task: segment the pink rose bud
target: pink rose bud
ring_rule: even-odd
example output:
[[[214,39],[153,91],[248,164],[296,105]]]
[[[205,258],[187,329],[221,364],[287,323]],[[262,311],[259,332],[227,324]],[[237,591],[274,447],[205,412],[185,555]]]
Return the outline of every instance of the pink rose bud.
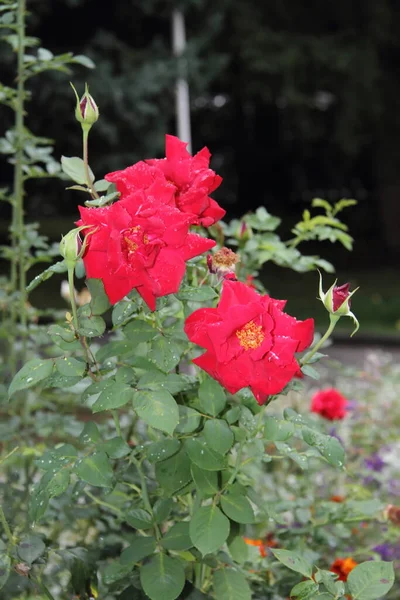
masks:
[[[77,121],[81,123],[83,127],[89,128],[98,120],[99,116],[99,110],[93,98],[89,93],[87,84],[85,84],[85,91],[84,95],[80,99],[73,85],[71,84],[75,94],[77,101],[75,111],[75,116]]]
[[[332,319],[338,320],[341,316],[348,316],[352,318],[355,324],[355,328],[351,336],[358,330],[359,324],[357,319],[350,309],[352,295],[359,289],[357,288],[350,293],[350,284],[348,283],[336,287],[336,280],[326,293],[323,292],[322,285],[322,278],[320,273],[319,292],[319,297],[330,314]]]

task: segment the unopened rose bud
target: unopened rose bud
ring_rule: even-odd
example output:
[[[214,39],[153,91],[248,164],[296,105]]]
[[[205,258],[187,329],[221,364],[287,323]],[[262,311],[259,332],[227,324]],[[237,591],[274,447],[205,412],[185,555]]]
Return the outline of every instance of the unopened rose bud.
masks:
[[[231,250],[225,247],[224,247],[219,250],[213,255],[207,255],[207,265],[209,270],[211,274],[216,274],[225,278],[232,278],[231,275],[235,279],[236,277],[234,276],[236,265],[240,260],[239,256]]]
[[[236,231],[236,238],[241,242],[245,242],[251,238],[253,234],[251,227],[244,221],[242,221]]]
[[[325,307],[332,317],[338,319],[343,316],[348,316],[352,318],[355,324],[355,328],[351,336],[359,329],[359,324],[357,319],[350,309],[352,295],[359,289],[357,288],[350,293],[350,284],[348,283],[339,286],[335,286],[337,279],[325,294],[323,291],[322,286],[322,277],[320,273],[319,290],[319,296]]]
[[[68,269],[74,269],[77,262],[83,255],[86,248],[87,240],[87,235],[83,243],[80,237],[80,231],[87,229],[87,225],[82,227],[79,227],[72,230],[62,237],[59,248],[60,254],[64,259]]]
[[[89,93],[87,84],[85,84],[85,92],[80,99],[73,85],[71,84],[75,94],[77,101],[75,111],[75,116],[77,121],[81,123],[83,127],[89,128],[98,120],[99,116],[99,110],[93,98]]]

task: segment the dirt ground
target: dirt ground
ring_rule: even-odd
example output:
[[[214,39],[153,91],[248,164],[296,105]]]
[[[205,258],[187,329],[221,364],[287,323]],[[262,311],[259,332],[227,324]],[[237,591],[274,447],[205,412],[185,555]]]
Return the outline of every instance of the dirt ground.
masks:
[[[399,364],[400,362],[400,345],[370,344],[362,344],[356,343],[352,344],[350,340],[348,343],[335,342],[328,348],[324,352],[332,359],[337,360],[347,366],[352,366],[363,369],[366,358],[370,353],[384,353],[391,356],[392,362]]]

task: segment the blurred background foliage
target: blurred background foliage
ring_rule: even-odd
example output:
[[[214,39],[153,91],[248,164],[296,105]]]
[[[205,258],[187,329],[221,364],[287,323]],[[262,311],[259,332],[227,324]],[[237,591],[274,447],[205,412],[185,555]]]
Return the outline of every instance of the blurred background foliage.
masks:
[[[87,80],[102,114],[91,135],[90,163],[98,177],[148,156],[163,156],[164,132],[175,133],[174,83],[178,74],[186,72],[190,87],[194,151],[207,144],[213,154],[212,167],[224,177],[224,183],[214,196],[227,210],[229,219],[263,204],[273,214],[283,217],[288,232],[313,197],[324,197],[333,202],[342,197],[356,198],[359,205],[345,216],[356,242],[352,257],[326,243],[326,250],[317,251],[334,263],[355,284],[367,285],[359,293],[372,328],[396,329],[397,311],[390,301],[400,292],[395,280],[400,252],[400,152],[400,120],[397,108],[400,86],[398,71],[400,6],[395,0],[375,0],[300,3],[295,0],[284,0],[260,3],[256,0],[146,0],[128,0],[112,3],[100,3],[95,0],[29,0],[28,34],[42,39],[42,46],[58,53],[69,51],[89,56],[97,66],[92,73],[79,66],[72,76],[56,72],[45,73],[30,82],[31,98],[27,123],[35,134],[55,139],[55,157],[80,154],[80,134],[73,115],[74,99],[68,83],[70,77],[80,92]],[[28,184],[27,217],[41,220],[42,231],[56,239],[69,228],[81,200],[79,193],[65,192],[63,182],[45,180]],[[185,13],[188,45],[184,58],[175,59],[171,50],[171,12],[176,6]],[[297,298],[313,276],[276,277],[271,269],[267,274],[275,295]],[[16,60],[7,45],[0,44],[1,81],[12,85]],[[0,168],[0,180],[7,183],[13,172],[4,160]],[[6,206],[0,206],[3,238],[6,230],[8,214]],[[2,109],[4,130],[11,125],[12,114]]]

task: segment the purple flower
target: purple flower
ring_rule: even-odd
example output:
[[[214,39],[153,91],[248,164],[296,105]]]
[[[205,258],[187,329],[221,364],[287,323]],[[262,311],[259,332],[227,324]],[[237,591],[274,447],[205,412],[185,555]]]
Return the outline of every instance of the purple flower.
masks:
[[[383,470],[386,465],[385,461],[376,453],[364,459],[364,463],[366,467],[370,470],[377,472],[381,472]]]
[[[400,480],[398,479],[390,479],[388,485],[388,490],[390,494],[396,496],[400,496]]]
[[[373,550],[379,554],[384,561],[400,560],[400,544],[391,544],[388,542],[374,546]]]

